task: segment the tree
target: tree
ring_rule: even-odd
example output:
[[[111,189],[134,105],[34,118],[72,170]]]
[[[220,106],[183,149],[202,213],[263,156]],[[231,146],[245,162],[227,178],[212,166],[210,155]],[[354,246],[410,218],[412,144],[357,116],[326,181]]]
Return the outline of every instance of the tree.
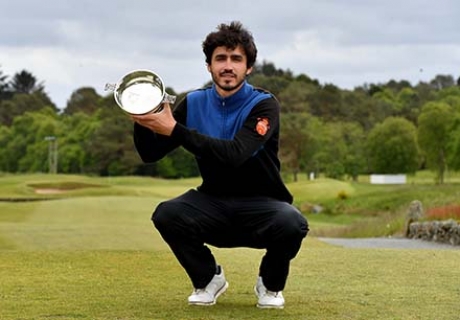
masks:
[[[303,170],[316,171],[312,159],[317,145],[316,138],[318,134],[318,130],[321,125],[319,120],[305,112],[301,113],[281,113],[281,120],[280,151],[280,157],[284,167],[293,174],[294,181],[297,181],[299,172]]]
[[[436,91],[431,87],[429,83],[423,82],[419,82],[414,88],[414,89],[417,93],[417,94],[419,101],[420,108],[426,103],[428,102],[436,99]]]
[[[383,90],[382,85],[371,84],[367,84],[362,88],[370,95],[368,96],[373,96],[373,95],[382,91]],[[358,86],[357,90],[361,89]]]
[[[420,116],[418,118],[418,140],[420,147],[422,150],[428,167],[435,170],[437,183],[443,184],[444,180],[444,175],[447,168],[448,148],[449,141],[451,137],[451,131],[454,123],[455,115],[452,109],[448,104],[441,102],[430,102],[423,106]]]
[[[83,112],[89,114],[93,114],[99,107],[99,101],[101,97],[95,90],[94,88],[88,87],[84,87],[79,89],[78,89],[72,93],[70,98],[67,103],[67,105],[63,112],[66,114],[72,114],[78,112]]]
[[[405,87],[398,92],[397,96],[396,96],[399,108],[395,115],[403,117],[415,124],[420,111],[420,100],[417,92],[413,89],[409,87]]]
[[[416,128],[414,124],[404,118],[398,117],[389,117],[382,123],[376,125],[370,132],[368,138],[367,147],[370,171],[374,173],[389,174],[415,173],[419,166],[419,152],[417,142]]]
[[[375,107],[375,101],[370,98],[366,92],[360,89],[356,89],[353,91],[344,91],[342,94],[344,112],[344,116],[342,117],[341,121],[348,122],[357,122],[366,132],[370,130],[374,125],[378,118],[375,115],[376,108]]]
[[[92,171],[84,171],[93,164],[92,163],[88,152],[88,146],[91,142],[91,139],[100,126],[100,121],[94,116],[89,115],[82,112],[78,112],[71,115],[62,114],[61,119],[62,127],[66,134],[59,138],[59,171],[63,173],[71,173],[82,174],[89,173]]]
[[[440,102],[444,102],[451,106],[454,112],[460,112],[460,87],[454,86],[453,87],[449,87],[437,92],[436,99],[436,100]]]
[[[87,153],[87,157],[84,169],[85,173],[94,173],[102,176],[123,175],[133,174],[141,162],[135,151],[132,135],[133,125],[131,120],[118,107],[115,111],[109,108],[101,107],[94,115],[99,123],[96,128],[86,140],[84,147]]]
[[[452,129],[450,133],[450,137],[447,144],[448,152],[448,158],[447,156],[448,165],[454,170],[460,170],[460,111],[455,111],[455,117],[453,121]]]
[[[345,175],[356,181],[359,174],[366,172],[366,159],[364,151],[365,136],[362,128],[358,123],[346,122],[326,122],[316,132],[317,147],[313,156],[313,163],[315,163],[317,172],[319,171],[323,173],[328,177],[336,179],[343,179]]]
[[[199,171],[195,159],[194,155],[187,151],[183,148],[177,148],[166,157],[170,159],[175,171],[171,178],[182,178],[195,177],[199,175]],[[161,170],[159,170],[159,176],[166,177]]]
[[[346,152],[343,159],[344,173],[348,176],[355,181],[357,181],[359,174],[366,173],[367,171],[367,160],[365,152],[366,135],[362,127],[359,123],[355,122],[345,122],[347,123],[342,123],[340,127],[341,131],[341,136],[345,143],[346,147]]]
[[[455,86],[455,82],[454,78],[450,75],[436,75],[436,76],[430,83],[431,87],[435,90],[441,90],[448,87]]]
[[[343,179],[345,172],[344,161],[347,150],[347,147],[343,138],[339,123],[329,122],[321,126],[321,130],[316,132],[317,135],[318,147],[313,156],[314,162],[316,166],[316,172],[322,172],[327,177],[335,179]]]
[[[9,82],[7,81],[8,77],[8,76],[3,74],[3,73],[0,69],[0,104],[2,100],[6,100],[11,98],[11,94]]]
[[[250,76],[248,80],[253,86],[262,88],[270,92],[276,96],[281,92],[289,85],[290,81],[283,77],[276,76],[270,77],[265,76],[260,74],[255,74]]]
[[[44,87],[42,83],[38,83],[37,78],[31,73],[25,70],[22,70],[14,75],[10,83],[11,88],[14,93],[27,93],[29,94],[38,91],[43,91]]]
[[[313,116],[321,117],[322,119],[327,121],[334,120],[342,119],[346,114],[346,110],[343,105],[342,100],[342,94],[340,89],[334,85],[330,84],[327,84],[317,90],[309,96],[310,112]]]
[[[308,84],[312,84],[318,88],[320,88],[320,84],[318,80],[316,79],[312,79],[306,75],[304,74],[299,74],[301,75],[296,76],[294,80],[299,82],[303,82]]]
[[[0,124],[10,126],[12,123],[14,118],[27,112],[33,111],[37,111],[43,108],[47,107],[52,108],[56,113],[57,107],[49,100],[48,96],[41,91],[31,93],[15,93],[10,100],[2,101],[0,103]]]
[[[277,69],[274,64],[274,63],[266,61],[264,61],[260,64],[261,63],[256,63],[254,66],[252,74],[256,75],[259,74],[268,77],[283,77],[290,80],[293,78],[292,72],[289,70],[285,71],[281,69]]]
[[[309,112],[309,96],[317,89],[314,85],[304,82],[297,81],[293,81],[289,83],[289,84],[278,96],[281,105],[281,109],[283,113],[294,112]]]
[[[0,125],[0,147],[1,145],[0,152],[0,172],[11,172],[9,166],[8,151],[6,147],[11,137],[11,132],[10,134],[11,129],[8,127]]]
[[[15,108],[14,103],[13,104],[10,100],[6,100],[4,101],[0,101],[0,125],[9,126],[11,126],[12,123],[14,118],[18,113]]]
[[[43,172],[48,171],[48,143],[44,137],[51,136],[59,137],[60,133],[59,129],[60,125],[56,114],[52,108],[48,107],[43,109],[38,112],[27,112],[15,118],[11,126],[7,132],[7,137],[2,139],[6,142],[3,146],[4,152],[2,155],[2,169],[9,172]]]
[[[395,93],[397,93],[404,89],[412,87],[410,83],[406,80],[396,81],[392,79],[386,83],[385,87],[392,89]]]

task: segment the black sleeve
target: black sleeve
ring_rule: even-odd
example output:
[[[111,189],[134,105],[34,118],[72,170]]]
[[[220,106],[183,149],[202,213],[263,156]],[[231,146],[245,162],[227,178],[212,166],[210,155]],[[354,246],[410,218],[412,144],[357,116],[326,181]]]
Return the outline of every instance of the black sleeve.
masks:
[[[135,123],[133,137],[135,146],[138,153],[144,163],[150,163],[155,162],[161,159],[170,152],[180,146],[180,141],[172,137],[165,136],[154,132],[147,128]],[[173,115],[177,122],[184,124],[186,120],[186,100],[184,99],[174,108]]]
[[[279,124],[279,104],[275,98],[268,98],[258,103],[252,110],[241,128],[232,140],[227,140],[210,137],[199,133],[195,130],[188,129],[185,125],[178,123],[175,127],[171,136],[174,141],[178,141],[184,148],[199,157],[211,159],[233,167],[238,167],[253,155],[257,151],[261,148],[264,144],[278,128]],[[260,119],[267,119],[269,124],[269,129],[265,135],[259,134],[256,130],[256,125]]]

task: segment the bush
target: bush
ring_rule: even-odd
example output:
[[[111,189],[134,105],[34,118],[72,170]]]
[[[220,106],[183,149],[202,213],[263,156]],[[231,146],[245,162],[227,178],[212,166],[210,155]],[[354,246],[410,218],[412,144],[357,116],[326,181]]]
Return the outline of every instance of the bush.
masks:
[[[449,205],[438,207],[431,208],[427,210],[426,215],[426,219],[429,220],[446,220],[451,219],[455,220],[460,221],[460,205],[452,204],[454,205]]]
[[[346,191],[342,190],[339,193],[338,191],[338,196],[337,194],[338,199],[343,200],[349,199],[347,198],[349,197]]]

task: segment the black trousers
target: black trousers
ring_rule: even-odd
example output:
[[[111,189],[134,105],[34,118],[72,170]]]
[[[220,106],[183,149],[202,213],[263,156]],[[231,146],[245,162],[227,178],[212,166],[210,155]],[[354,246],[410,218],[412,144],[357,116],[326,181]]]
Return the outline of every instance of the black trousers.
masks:
[[[295,257],[299,250],[303,239],[308,233],[308,222],[294,206],[268,197],[237,198],[231,197],[214,197],[195,190],[190,190],[183,194],[170,200],[160,203],[152,215],[152,221],[187,273],[195,288],[205,288],[216,272],[216,262],[214,256],[206,244],[221,248],[246,247],[266,250],[260,265],[259,274],[262,278],[267,289],[273,291],[280,291],[284,289],[289,271],[290,261]]]

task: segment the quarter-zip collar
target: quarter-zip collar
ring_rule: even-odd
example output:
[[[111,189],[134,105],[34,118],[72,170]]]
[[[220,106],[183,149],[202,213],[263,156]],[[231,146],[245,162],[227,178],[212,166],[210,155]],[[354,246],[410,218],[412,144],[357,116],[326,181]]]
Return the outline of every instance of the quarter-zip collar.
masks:
[[[250,95],[253,89],[252,85],[251,85],[245,80],[241,88],[233,94],[227,97],[221,97],[218,92],[215,84],[213,82],[212,89],[212,93],[213,99],[217,99],[217,104],[224,107],[230,108],[229,111],[232,111],[232,109],[236,109],[240,107],[243,103]]]
[[[222,97],[218,94],[215,83],[210,87],[192,92],[187,95],[187,127],[192,128],[203,134],[216,138],[225,139],[232,139],[246,120],[253,107],[262,100],[271,97],[270,94],[254,89],[252,85],[244,81],[242,87],[229,97]]]

